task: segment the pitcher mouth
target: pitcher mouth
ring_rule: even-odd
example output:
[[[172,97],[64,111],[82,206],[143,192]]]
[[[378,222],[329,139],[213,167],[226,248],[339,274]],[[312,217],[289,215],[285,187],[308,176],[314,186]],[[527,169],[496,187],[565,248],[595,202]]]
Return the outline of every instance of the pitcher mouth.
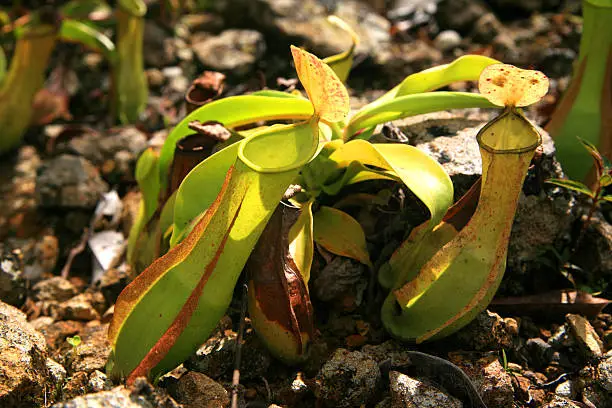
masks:
[[[478,133],[476,137],[479,146],[490,153],[499,154],[518,154],[533,151],[541,144],[542,138],[537,129],[526,119],[522,113],[515,108],[508,107],[496,118],[485,125]],[[501,121],[508,121],[507,127],[513,126],[517,128],[512,131],[524,133],[521,135],[508,135],[496,136],[492,128],[499,126]],[[503,147],[496,147],[495,144],[508,145]],[[501,133],[508,130],[505,127],[501,129]],[[512,123],[513,119],[520,122]],[[513,137],[517,140],[507,140]]]

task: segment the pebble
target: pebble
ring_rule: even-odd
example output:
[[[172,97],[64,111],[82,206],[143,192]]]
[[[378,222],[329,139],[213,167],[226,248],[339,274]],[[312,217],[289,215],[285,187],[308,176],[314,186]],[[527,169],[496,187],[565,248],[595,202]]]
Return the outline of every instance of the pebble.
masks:
[[[589,358],[602,356],[604,352],[603,343],[594,329],[588,320],[580,315],[572,314],[566,315],[566,320],[573,334],[582,350],[586,355]]]
[[[391,398],[391,408],[462,408],[463,404],[457,399],[445,393],[434,387],[396,371],[391,371],[389,375]]]
[[[437,48],[443,51],[448,51],[453,49],[457,47],[461,44],[462,39],[460,34],[453,30],[444,30],[438,34],[434,40],[434,44],[435,44]]]
[[[181,376],[176,384],[173,384],[170,389],[171,394],[177,402],[183,404],[184,408],[222,408],[228,405],[230,401],[228,393],[224,387],[207,376],[201,373],[190,371]]]
[[[223,32],[217,36],[206,38],[192,44],[192,48],[198,59],[205,67],[215,70],[238,76],[246,75],[254,68],[256,63],[264,54],[266,47],[263,35],[257,31],[251,30],[246,30],[230,29]]]

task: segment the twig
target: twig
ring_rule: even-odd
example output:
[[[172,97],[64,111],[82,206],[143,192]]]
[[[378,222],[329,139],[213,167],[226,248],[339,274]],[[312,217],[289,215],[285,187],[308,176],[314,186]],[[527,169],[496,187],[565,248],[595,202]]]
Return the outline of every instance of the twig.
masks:
[[[245,328],[245,322],[248,298],[248,285],[243,283],[242,300],[240,320],[237,338],[236,340],[234,368],[232,380],[231,403],[231,408],[238,408],[238,391],[240,383],[240,374],[241,358],[242,344]]]
[[[75,257],[84,251],[86,247],[88,241],[91,235],[90,233],[91,229],[89,228],[85,228],[80,241],[78,245],[71,249],[66,262],[61,272],[61,278],[67,279],[69,275],[71,267]]]

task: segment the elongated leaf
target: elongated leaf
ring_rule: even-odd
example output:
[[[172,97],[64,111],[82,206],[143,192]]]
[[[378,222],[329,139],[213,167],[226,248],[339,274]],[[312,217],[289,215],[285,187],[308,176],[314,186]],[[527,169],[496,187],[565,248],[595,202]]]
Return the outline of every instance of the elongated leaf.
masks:
[[[420,93],[429,92],[459,81],[477,81],[483,69],[490,65],[499,63],[499,61],[483,56],[477,55],[466,55],[458,58],[450,64],[441,65],[412,74],[407,77],[398,85],[380,98],[365,106],[353,117],[352,121],[358,122],[364,117],[369,116],[371,112],[381,105],[386,103],[398,97]]]
[[[553,184],[564,188],[584,194],[592,198],[594,197],[594,193],[584,184],[573,180],[565,179],[548,179],[544,181],[549,184]]]
[[[443,110],[469,108],[495,108],[496,106],[490,102],[483,96],[478,94],[461,92],[433,92],[429,93],[408,95],[395,98],[380,104],[373,108],[369,109],[362,114],[354,116],[350,121],[345,130],[344,135],[345,140],[351,139],[355,133],[361,129],[368,128],[376,125],[411,116]]]
[[[314,241],[332,253],[354,259],[370,267],[372,267],[368,251],[364,232],[360,224],[353,218],[344,212],[331,207],[321,206],[318,211],[314,214]]]
[[[397,144],[373,144],[360,140],[354,140],[347,143],[329,157],[340,164],[347,164],[353,161],[357,161],[363,164],[377,167],[384,170],[391,170],[426,206],[431,213],[430,224],[431,228],[438,224],[453,201],[453,188],[451,180],[439,163],[420,150],[412,146]]]
[[[289,252],[307,287],[310,277],[310,272],[314,255],[313,232],[313,219],[312,208],[313,200],[310,200],[302,205],[299,216],[288,232]]]
[[[604,200],[610,202],[612,202],[612,195],[606,195],[601,198]]]
[[[300,98],[274,97],[246,95],[227,98],[212,102],[192,112],[172,130],[162,148],[160,156],[160,181],[162,188],[166,188],[169,167],[172,162],[176,143],[181,138],[192,132],[188,126],[190,122],[196,120],[201,122],[214,121],[222,123],[225,127],[230,128],[264,120],[294,119],[299,120],[308,119],[313,113],[313,108],[308,100]]]
[[[108,37],[91,26],[75,20],[65,19],[62,22],[59,34],[60,39],[64,41],[79,43],[87,47],[91,50],[102,54],[109,62],[113,67],[117,62],[117,54],[114,43]]]
[[[361,163],[356,161],[354,161],[349,164],[341,178],[330,184],[325,184],[321,186],[322,191],[329,195],[335,195],[339,193],[343,187],[348,185],[371,180],[388,180],[399,181],[398,177],[391,171],[379,171],[370,169],[366,167]]]

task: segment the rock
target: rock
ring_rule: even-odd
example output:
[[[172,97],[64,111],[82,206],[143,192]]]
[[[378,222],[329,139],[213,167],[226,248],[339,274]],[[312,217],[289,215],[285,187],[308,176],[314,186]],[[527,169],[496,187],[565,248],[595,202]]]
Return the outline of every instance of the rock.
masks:
[[[572,314],[566,315],[566,320],[569,326],[581,349],[585,354],[587,358],[590,358],[602,356],[604,352],[603,343],[594,329],[588,320],[580,315]]]
[[[85,292],[87,293],[82,293],[66,301],[59,303],[53,310],[53,317],[57,320],[79,320],[84,321],[99,320],[101,314],[105,308],[105,301],[103,295],[99,292]]]
[[[529,354],[530,358],[530,363],[536,368],[542,368],[548,365],[551,361],[554,351],[553,347],[548,343],[542,339],[538,337],[526,340],[525,346]]]
[[[469,350],[482,351],[509,349],[513,343],[513,336],[517,334],[512,328],[516,322],[514,319],[504,320],[497,314],[486,310],[481,313],[470,323],[459,331],[449,339],[450,343]]]
[[[175,27],[175,32],[182,38],[187,39],[191,35],[198,32],[219,33],[225,25],[222,17],[216,14],[203,12],[199,12],[198,14],[187,14],[182,16]]]
[[[392,340],[390,340],[378,345],[365,344],[362,348],[361,352],[373,359],[379,364],[388,361],[391,368],[398,369],[407,367],[412,364],[410,358],[403,350],[403,346]]]
[[[403,80],[406,76],[441,63],[443,55],[441,51],[424,41],[417,40],[410,43],[401,43],[396,45],[388,50],[379,53],[378,59],[382,67],[384,74],[389,76],[391,81],[397,83]]]
[[[499,361],[497,353],[488,353],[484,354],[454,352],[449,354],[449,360],[461,368],[471,379],[482,398],[488,408],[506,408],[512,406],[514,399],[514,392],[510,375],[504,369]]]
[[[573,62],[576,60],[577,56],[575,51],[567,48],[544,48],[542,51],[541,60],[538,65],[538,69],[545,73],[550,78],[560,78],[570,76],[573,70]]]
[[[193,372],[188,372],[181,376],[177,383],[170,388],[170,393],[178,403],[182,404],[186,408],[222,408],[228,406],[230,399],[228,393],[223,386],[201,373]]]
[[[101,179],[97,168],[84,158],[64,154],[44,162],[39,169],[36,184],[36,193],[38,205],[43,208],[70,208],[93,209],[96,205],[101,194],[108,191],[108,185]]]
[[[457,47],[461,44],[462,38],[460,34],[453,30],[444,30],[438,34],[434,40],[434,43],[437,48],[443,51],[448,51],[452,50]]]
[[[174,44],[168,32],[158,25],[151,19],[146,19],[143,40],[143,46],[146,51],[144,55],[145,66],[160,67],[170,65],[175,62],[175,49]]]
[[[47,362],[47,351],[44,337],[27,323],[25,313],[0,301],[0,406],[13,407],[31,407],[44,405],[46,393],[53,389],[55,385],[48,382],[50,377]]]
[[[438,5],[436,19],[439,24],[441,29],[450,29],[455,30],[463,34],[467,34],[479,17],[488,12],[488,8],[481,0],[443,0]]]
[[[358,351],[351,352],[345,349],[337,349],[329,361],[327,361],[316,376],[315,394],[319,403],[324,406],[341,408],[358,407],[370,403],[379,385],[381,378],[381,374],[377,363],[367,355]]]
[[[323,268],[313,281],[312,286],[314,296],[322,301],[329,302],[336,300],[343,300],[348,297],[355,300],[348,302],[358,306],[361,302],[363,293],[367,285],[367,267],[360,263],[349,258],[341,257],[336,257]],[[344,306],[346,302],[341,302]]]
[[[90,392],[95,392],[106,391],[111,390],[113,386],[112,382],[108,379],[106,375],[100,371],[96,370],[89,376],[89,380],[88,384]]]
[[[471,35],[474,42],[485,44],[489,44],[493,42],[495,38],[504,32],[505,28],[493,13],[486,13],[478,18],[475,23]]]
[[[0,244],[0,300],[12,306],[21,307],[25,301],[27,289],[26,287],[27,281],[23,278],[23,274],[21,270],[21,263],[19,259],[19,254],[12,251],[5,251],[3,247]]]
[[[85,158],[101,169],[103,177],[110,182],[125,181],[133,182],[136,161],[141,152],[147,148],[147,135],[133,126],[129,126],[112,129],[104,133],[94,131],[90,129],[81,129],[77,135],[64,142],[58,142],[56,149],[58,153],[76,154]]]
[[[101,371],[105,371],[105,366],[109,356],[111,349],[107,339],[108,323],[95,326],[87,327],[81,332],[81,344],[71,349],[65,356],[64,366],[72,372],[78,372],[91,373],[97,370]]]
[[[114,304],[122,290],[126,287],[130,280],[127,264],[124,264],[116,268],[111,268],[104,273],[96,284],[96,288],[102,293],[107,304],[111,305]]]
[[[108,391],[104,391],[75,398],[71,400],[58,403],[52,406],[52,408],[101,408],[110,407],[133,408],[179,408],[180,406],[162,390],[154,387],[147,383],[144,378],[140,378],[135,381],[133,388],[128,389],[123,386],[116,387]]]
[[[43,280],[34,285],[33,290],[35,299],[41,301],[54,301],[61,302],[69,299],[76,295],[77,291],[73,284],[65,278],[59,277],[52,277],[52,278]]]
[[[233,75],[242,76],[247,74],[252,71],[259,59],[263,56],[266,47],[263,35],[257,31],[251,30],[243,30],[231,29],[222,32],[220,35],[203,39],[193,44],[193,50],[200,62],[207,68]]]
[[[551,401],[542,407],[545,408],[580,408],[580,406],[576,404],[572,401],[566,398],[555,395]]]
[[[612,225],[600,216],[594,216],[589,227],[585,233],[575,254],[571,261],[586,271],[587,270],[594,287],[598,287],[598,281],[603,280],[607,281],[612,279]]]
[[[455,398],[446,394],[434,387],[396,371],[390,371],[389,376],[391,395],[391,408],[460,408],[464,405]]]
[[[609,392],[612,392],[612,356],[609,356],[604,360],[599,363],[597,367],[597,381],[602,388]]]
[[[66,369],[60,364],[48,357],[46,364],[50,378],[54,384],[59,384],[63,383],[66,378],[67,374]]]
[[[64,321],[54,322],[54,318],[45,316],[34,320],[31,322],[34,327],[44,335],[48,347],[52,350],[56,350],[66,346],[67,345],[66,340],[68,337],[72,337],[80,333],[83,328],[83,323],[75,321]]]
[[[214,3],[217,10],[223,17],[229,26],[250,26],[265,34],[269,44],[288,54],[290,44],[304,47],[317,56],[325,57],[348,50],[352,41],[347,33],[327,22],[328,10],[317,0],[231,0]],[[335,4],[334,14],[346,21],[359,35],[360,42],[355,51],[359,58],[369,57],[379,64],[384,63],[378,55],[386,53],[390,47],[390,22],[377,14],[364,2],[353,0],[346,0]]]
[[[568,380],[559,384],[555,389],[555,394],[561,397],[566,397],[564,398],[572,399],[576,396],[577,392],[577,388],[575,382],[570,380]]]
[[[230,378],[234,365],[234,358],[236,339],[236,334],[232,332],[228,335],[218,333],[210,337],[202,347],[184,363],[185,368],[202,373],[216,380],[222,378]],[[242,348],[241,374],[241,378],[245,380],[259,378],[266,375],[271,362],[271,357],[268,351],[261,343],[257,337],[252,334],[245,337],[245,343]]]
[[[0,252],[4,266],[8,268],[18,265],[22,268],[19,274],[20,278],[25,280],[36,281],[49,274],[54,270],[59,254],[59,245],[57,237],[53,235],[44,235],[39,238],[30,238],[26,239],[14,238],[8,238],[4,243],[0,243]],[[16,287],[17,292],[20,289]],[[12,296],[19,295],[17,293]]]
[[[87,394],[89,391],[89,383],[88,374],[85,372],[76,372],[72,373],[65,383],[62,388],[62,395],[64,399],[70,399]]]

